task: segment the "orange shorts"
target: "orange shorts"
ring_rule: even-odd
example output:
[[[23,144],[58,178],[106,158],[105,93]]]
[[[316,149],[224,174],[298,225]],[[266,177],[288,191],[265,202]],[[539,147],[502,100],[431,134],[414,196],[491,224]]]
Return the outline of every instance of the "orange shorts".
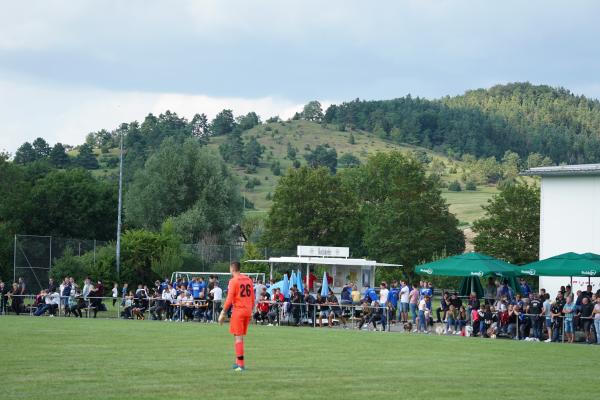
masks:
[[[247,333],[248,325],[250,324],[251,316],[249,315],[236,315],[234,311],[231,317],[230,324],[230,333],[236,336],[245,336]]]

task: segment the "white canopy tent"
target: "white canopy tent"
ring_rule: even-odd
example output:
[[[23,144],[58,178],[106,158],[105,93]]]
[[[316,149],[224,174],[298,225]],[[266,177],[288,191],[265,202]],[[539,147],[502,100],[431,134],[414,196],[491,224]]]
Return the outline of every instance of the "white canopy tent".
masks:
[[[264,263],[270,265],[270,279],[273,279],[273,264],[289,264],[303,267],[305,274],[304,278],[307,288],[311,265],[331,266],[329,273],[333,279],[332,290],[339,291],[344,284],[349,281],[359,283],[363,286],[369,285],[370,287],[374,287],[375,275],[375,271],[377,267],[399,267],[403,265],[399,264],[379,263],[373,260],[349,258],[344,257],[308,256],[303,254],[348,254],[347,248],[316,247],[302,246],[298,246],[298,256],[278,257],[272,257],[266,260],[247,260],[248,263]],[[306,249],[313,250],[315,251],[306,251]],[[337,249],[343,249],[339,252]]]

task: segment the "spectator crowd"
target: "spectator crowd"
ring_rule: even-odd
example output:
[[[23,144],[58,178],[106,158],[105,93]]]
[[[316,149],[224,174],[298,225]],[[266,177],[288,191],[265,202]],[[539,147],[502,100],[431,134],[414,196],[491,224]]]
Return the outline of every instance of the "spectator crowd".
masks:
[[[507,283],[489,278],[482,299],[475,292],[462,299],[456,292],[442,291],[440,300],[434,309],[434,289],[432,283],[424,281],[412,284],[405,280],[382,282],[378,288],[365,287],[362,293],[354,283],[346,283],[338,296],[330,290],[325,296],[293,285],[286,295],[278,288],[269,291],[271,283],[255,282],[255,294],[256,302],[254,316],[256,323],[272,326],[280,324],[322,326],[386,331],[392,329],[427,334],[435,330],[439,334],[470,336],[489,338],[503,337],[521,340],[553,342],[563,341],[574,343],[577,331],[585,342],[600,344],[600,290],[593,294],[591,285],[584,291],[572,292],[569,285],[563,286],[554,299],[542,288],[538,294],[533,292],[525,280],[521,280],[518,294]],[[142,320],[148,318],[153,320],[214,322],[221,310],[224,293],[217,276],[211,275],[206,282],[202,276],[187,280],[179,278],[173,283],[169,279],[157,280],[152,288],[141,284],[132,289],[126,282],[121,287],[115,282],[109,292],[101,280],[96,281],[86,278],[81,288],[72,277],[66,277],[60,283],[50,279],[47,287],[34,296],[30,304],[26,304],[27,288],[22,277],[9,286],[0,279],[0,313],[29,314],[36,316],[97,317],[99,312],[107,311],[106,302],[112,302],[113,309],[118,306],[121,318]]]

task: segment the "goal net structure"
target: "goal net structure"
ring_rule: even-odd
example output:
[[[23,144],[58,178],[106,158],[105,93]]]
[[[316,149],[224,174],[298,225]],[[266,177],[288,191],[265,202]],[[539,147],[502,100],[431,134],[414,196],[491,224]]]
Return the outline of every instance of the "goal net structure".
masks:
[[[217,278],[219,283],[219,287],[225,290],[228,286],[229,281],[233,275],[228,272],[186,272],[178,271],[173,273],[171,278],[171,282],[176,282],[180,278],[188,282],[197,277],[202,277],[206,283],[208,282],[210,277],[213,276]],[[243,274],[247,276],[256,281],[261,280],[264,284],[265,280],[265,273],[251,272],[244,272]]]

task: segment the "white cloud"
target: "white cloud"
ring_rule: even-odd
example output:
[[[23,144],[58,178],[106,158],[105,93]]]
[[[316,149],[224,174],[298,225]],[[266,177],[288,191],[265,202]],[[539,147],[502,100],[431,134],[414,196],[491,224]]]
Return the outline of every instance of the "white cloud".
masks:
[[[16,1],[3,3],[0,15],[0,49],[7,50],[33,50],[46,48],[60,44],[64,46],[73,41],[76,36],[67,35],[66,27],[69,22],[85,16],[87,9],[85,2],[71,2],[64,0],[54,0],[52,1],[34,1],[25,3]]]
[[[271,97],[254,98],[224,97],[220,98],[207,96],[171,93],[121,92],[87,88],[70,88],[47,86],[41,86],[31,83],[0,81],[0,122],[2,120],[0,148],[12,152],[25,141],[31,141],[40,136],[45,138],[51,144],[58,142],[75,145],[83,142],[86,134],[93,131],[116,128],[122,122],[140,121],[149,113],[160,114],[168,109],[190,119],[196,113],[204,113],[211,117],[225,108],[232,109],[235,115],[255,111],[264,119],[274,115],[288,118],[301,109],[302,105],[288,100]],[[326,107],[331,102],[323,102]]]

